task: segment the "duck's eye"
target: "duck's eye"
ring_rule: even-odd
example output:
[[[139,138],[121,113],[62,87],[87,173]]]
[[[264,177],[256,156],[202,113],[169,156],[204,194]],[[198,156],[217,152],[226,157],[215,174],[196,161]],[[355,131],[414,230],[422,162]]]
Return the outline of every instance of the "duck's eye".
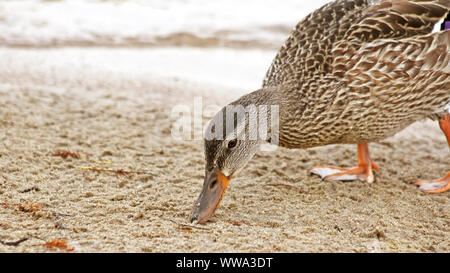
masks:
[[[237,143],[237,140],[235,139],[228,142],[228,148],[231,149],[235,147],[236,147]]]

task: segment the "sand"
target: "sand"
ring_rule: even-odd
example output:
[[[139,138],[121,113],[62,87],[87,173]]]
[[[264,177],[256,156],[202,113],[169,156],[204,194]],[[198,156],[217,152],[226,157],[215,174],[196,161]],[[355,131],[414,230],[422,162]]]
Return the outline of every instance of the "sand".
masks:
[[[171,130],[174,120],[171,113],[173,106],[181,103],[192,105],[195,96],[202,96],[204,104],[224,105],[246,92],[235,88],[201,84],[175,78],[153,77],[147,74],[129,74],[106,70],[101,71],[69,65],[66,69],[56,69],[30,64],[20,53],[13,50],[7,52],[12,59],[22,59],[23,66],[0,64],[0,240],[5,243],[29,238],[16,246],[0,245],[0,252],[47,252],[68,250],[47,248],[42,244],[53,239],[65,240],[74,252],[450,252],[450,192],[433,196],[422,193],[413,184],[415,180],[441,177],[449,171],[450,154],[445,138],[435,122],[429,121],[414,124],[394,137],[370,145],[372,157],[381,167],[373,184],[358,182],[327,182],[308,174],[308,170],[319,163],[351,166],[356,163],[356,145],[334,145],[305,150],[279,149],[272,153],[260,153],[233,179],[220,207],[213,218],[206,225],[189,226],[188,218],[191,208],[199,193],[203,182],[204,168],[203,146],[201,141],[172,139]],[[67,150],[79,154],[80,158],[53,156],[57,150]],[[88,170],[93,167],[136,172],[128,173]]]

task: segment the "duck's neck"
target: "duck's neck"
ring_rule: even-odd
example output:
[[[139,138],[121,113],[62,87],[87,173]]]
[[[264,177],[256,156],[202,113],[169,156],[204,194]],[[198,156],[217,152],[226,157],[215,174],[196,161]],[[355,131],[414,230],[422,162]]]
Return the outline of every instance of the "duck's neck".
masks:
[[[261,89],[245,95],[240,98],[231,104],[234,105],[241,105],[245,107],[252,105],[257,106],[270,106],[276,106],[281,108],[282,107],[280,97],[280,92],[275,92],[277,91],[270,88],[264,88],[262,89]]]
[[[289,148],[306,148],[318,146],[318,141],[313,141],[318,136],[317,132],[313,131],[309,133],[305,133],[304,127],[309,124],[312,116],[321,114],[309,111],[307,116],[304,113],[307,108],[306,101],[297,95],[300,92],[295,92],[294,87],[279,86],[266,88],[261,89],[243,96],[231,104],[236,105],[241,105],[245,107],[252,105],[257,107],[262,106],[267,106],[267,116],[269,127],[269,135],[275,137],[275,143],[272,138],[270,143]],[[273,122],[275,117],[277,124],[274,126]],[[274,109],[277,111],[275,114]]]
[[[267,130],[266,132],[258,131],[259,138],[262,142],[269,141],[273,144],[278,145],[280,126],[282,123],[282,116],[281,112],[284,108],[279,90],[269,89],[261,89],[245,95],[234,102],[230,105],[237,106],[242,106],[248,114],[255,114],[253,121],[251,116],[248,117],[248,122],[258,123],[257,130]],[[261,123],[265,118],[267,127]]]

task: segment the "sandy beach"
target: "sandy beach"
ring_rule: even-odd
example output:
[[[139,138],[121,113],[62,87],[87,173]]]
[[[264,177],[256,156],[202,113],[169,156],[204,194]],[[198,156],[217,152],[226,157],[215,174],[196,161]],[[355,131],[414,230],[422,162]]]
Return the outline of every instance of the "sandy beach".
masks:
[[[433,121],[417,123],[392,138],[370,145],[373,158],[382,168],[373,184],[358,182],[325,182],[307,172],[315,165],[323,163],[350,166],[356,162],[355,147],[351,145],[337,145],[305,150],[278,149],[275,153],[259,153],[233,181],[216,215],[205,225],[189,227],[188,215],[203,183],[204,167],[203,145],[201,141],[171,139],[172,120],[171,109],[178,104],[192,105],[194,96],[202,96],[204,104],[225,105],[247,91],[234,88],[201,84],[173,78],[165,78],[93,68],[95,75],[83,65],[72,65],[63,69],[59,66],[46,64],[46,56],[56,53],[51,50],[31,51],[16,49],[3,49],[1,53],[11,57],[9,63],[1,65],[0,108],[1,143],[0,154],[0,239],[4,242],[12,242],[25,238],[29,239],[16,246],[0,245],[0,252],[28,252],[67,251],[63,249],[49,249],[42,244],[53,239],[63,239],[77,252],[344,252],[450,252],[450,194],[428,195],[419,192],[413,183],[416,179],[440,177],[447,172],[450,155],[444,136]],[[80,158],[53,156],[59,149],[79,154]],[[107,169],[125,172],[100,171]]]
[[[3,33],[0,39],[0,201],[0,252],[450,252],[450,192],[434,195],[421,193],[413,183],[418,179],[442,178],[450,169],[450,150],[437,122],[429,121],[418,122],[391,138],[370,145],[371,156],[381,167],[373,184],[358,182],[328,182],[307,173],[311,168],[320,164],[351,166],[356,163],[356,145],[334,145],[304,150],[278,149],[274,152],[260,152],[233,178],[219,209],[211,220],[203,225],[192,225],[188,220],[191,209],[200,192],[204,176],[203,141],[190,139],[176,140],[171,136],[176,119],[171,111],[180,104],[191,110],[196,99],[201,98],[205,110],[202,120],[203,126],[212,116],[206,111],[211,106],[220,107],[261,86],[264,74],[276,52],[273,46],[279,38],[270,41],[270,47],[261,42],[257,48],[233,43],[240,40],[245,34],[227,36],[230,43],[204,44],[204,40],[195,42],[193,47],[179,46],[172,43],[160,45],[126,45],[127,37],[122,37],[120,46],[90,44],[76,47],[69,43],[56,46],[47,41],[54,41],[58,35],[43,36],[42,44],[32,35],[19,36],[12,27],[10,37]],[[275,22],[285,31],[288,22]],[[45,25],[51,27],[57,25],[57,20]],[[52,5],[57,13],[59,2]],[[23,18],[30,16],[23,9]],[[226,23],[229,17],[220,17]],[[79,35],[75,30],[68,34]]]

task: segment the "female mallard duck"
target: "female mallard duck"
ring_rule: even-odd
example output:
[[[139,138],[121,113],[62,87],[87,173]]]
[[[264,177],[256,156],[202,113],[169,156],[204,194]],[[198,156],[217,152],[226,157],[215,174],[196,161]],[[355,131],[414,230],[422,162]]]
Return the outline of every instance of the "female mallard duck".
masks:
[[[368,144],[393,135],[414,122],[426,118],[437,118],[450,146],[450,114],[445,110],[450,101],[450,31],[432,32],[435,24],[445,17],[450,10],[450,0],[335,0],[312,13],[298,24],[279,52],[268,71],[262,89],[242,97],[229,105],[275,105],[279,107],[278,134],[279,146],[290,148],[305,148],[332,144],[357,143],[359,164],[353,168],[340,168],[332,166],[317,166],[310,172],[328,180],[362,180],[370,183],[374,181],[372,169],[379,170],[378,165],[370,158]],[[221,200],[232,176],[251,159],[265,140],[236,139],[236,129],[224,133],[223,138],[210,138],[211,134],[217,135],[216,125],[225,128],[225,107],[213,119],[207,129],[205,141],[206,168],[203,189],[192,211],[191,220],[203,224],[213,215]],[[422,190],[429,193],[438,193],[450,190],[450,171],[444,179],[417,182]],[[249,128],[249,122],[232,114],[235,128]]]

